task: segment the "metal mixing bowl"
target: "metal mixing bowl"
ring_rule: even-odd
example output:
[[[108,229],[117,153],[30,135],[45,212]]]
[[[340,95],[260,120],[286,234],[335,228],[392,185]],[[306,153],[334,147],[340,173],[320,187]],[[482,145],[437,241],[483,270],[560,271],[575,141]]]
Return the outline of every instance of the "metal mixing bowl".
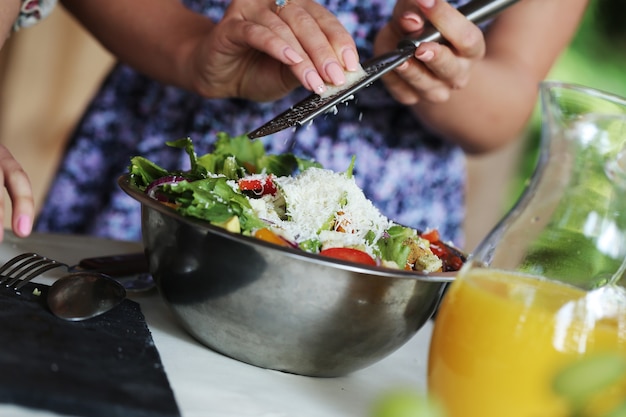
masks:
[[[303,375],[325,377],[342,376],[377,362],[403,345],[419,330],[435,311],[446,283],[453,281],[454,273],[421,275],[413,272],[357,265],[270,244],[257,239],[231,233],[202,221],[180,215],[170,208],[148,197],[129,182],[128,175],[119,179],[120,188],[142,204],[142,227],[143,241],[151,273],[155,279],[160,293],[182,326],[192,335],[211,349],[238,360],[261,367]]]

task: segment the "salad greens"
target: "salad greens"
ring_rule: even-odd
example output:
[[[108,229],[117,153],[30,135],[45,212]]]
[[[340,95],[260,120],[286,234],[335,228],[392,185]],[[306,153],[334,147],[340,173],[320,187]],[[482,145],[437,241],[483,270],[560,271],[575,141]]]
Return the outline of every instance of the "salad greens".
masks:
[[[301,171],[313,166],[322,167],[319,163],[297,157],[290,153],[275,155],[266,155],[262,142],[258,141],[252,141],[245,135],[231,137],[223,132],[219,132],[217,138],[213,152],[197,157],[191,138],[186,138],[165,142],[168,146],[185,150],[190,159],[190,169],[185,171],[167,171],[144,157],[138,156],[132,158],[129,170],[135,185],[143,189],[158,179],[168,176],[175,175],[181,176],[189,181],[204,179],[209,176],[222,175],[230,179],[242,178],[248,174],[254,174],[262,172],[279,176],[291,175],[297,170]]]
[[[186,138],[165,142],[168,146],[185,150],[190,160],[190,170],[168,171],[142,156],[133,156],[129,169],[131,179],[137,187],[144,191],[153,184],[158,183],[160,195],[175,205],[181,214],[207,220],[217,225],[225,224],[234,217],[238,218],[237,230],[248,235],[252,229],[265,227],[266,223],[259,219],[254,212],[246,196],[231,186],[227,180],[236,180],[251,174],[262,172],[279,176],[289,175],[296,171],[320,165],[314,162],[299,158],[292,154],[266,155],[262,142],[249,140],[246,135],[231,137],[225,133],[219,133],[213,152],[197,157],[191,138]]]
[[[227,180],[235,180],[261,172],[278,176],[287,176],[310,167],[322,167],[318,163],[300,158],[290,153],[275,155],[267,155],[261,141],[252,141],[245,135],[232,137],[222,132],[217,135],[214,151],[198,157],[191,139],[185,138],[166,142],[167,146],[185,150],[189,157],[190,169],[169,171],[142,156],[132,157],[129,169],[131,180],[141,191],[146,191],[155,184],[159,187],[158,192],[162,199],[173,203],[181,214],[207,220],[216,225],[225,225],[235,216],[239,221],[235,231],[250,235],[251,230],[268,226],[254,212],[246,196],[229,184]]]
[[[198,157],[190,137],[166,142],[167,146],[184,150],[189,156],[190,165],[188,170],[167,170],[142,156],[132,157],[129,168],[130,180],[133,185],[153,198],[173,207],[182,215],[196,217],[233,232],[252,235],[261,229],[273,230],[267,219],[261,219],[258,214],[258,205],[255,200],[261,197],[254,188],[245,188],[257,184],[263,195],[280,206],[283,197],[282,193],[267,192],[268,188],[275,190],[277,180],[314,168],[323,168],[318,162],[300,158],[290,153],[274,155],[266,154],[262,142],[250,140],[246,135],[231,137],[225,133],[219,133],[212,152]],[[382,238],[371,230],[367,231],[363,243],[371,248],[370,255],[381,260],[386,265],[401,268],[408,264],[419,265],[414,260],[416,251],[432,266],[435,261],[441,266],[440,256],[428,250],[429,245],[434,248],[434,243],[422,238],[416,230],[392,223]],[[306,252],[322,253],[323,242],[315,238],[306,238],[299,242],[287,241],[290,246],[297,246]],[[317,232],[328,231],[333,233],[337,212],[326,220]],[[354,156],[344,175],[347,179],[352,177],[355,161]],[[347,202],[347,190],[339,202],[342,208]],[[418,270],[427,270],[427,264],[422,264]],[[426,248],[424,253],[418,247]],[[286,212],[287,221],[291,221]]]

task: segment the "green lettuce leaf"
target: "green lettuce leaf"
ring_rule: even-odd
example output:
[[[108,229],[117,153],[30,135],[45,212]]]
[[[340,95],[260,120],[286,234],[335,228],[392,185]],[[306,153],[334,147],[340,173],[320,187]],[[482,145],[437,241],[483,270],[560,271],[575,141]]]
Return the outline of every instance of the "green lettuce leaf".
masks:
[[[266,224],[255,215],[246,197],[232,188],[224,177],[212,177],[191,182],[183,181],[172,184],[166,184],[162,187],[164,192],[180,207],[176,208],[181,214],[194,217],[217,224],[224,223],[233,216],[238,216],[243,231],[249,231],[256,228],[266,227]]]

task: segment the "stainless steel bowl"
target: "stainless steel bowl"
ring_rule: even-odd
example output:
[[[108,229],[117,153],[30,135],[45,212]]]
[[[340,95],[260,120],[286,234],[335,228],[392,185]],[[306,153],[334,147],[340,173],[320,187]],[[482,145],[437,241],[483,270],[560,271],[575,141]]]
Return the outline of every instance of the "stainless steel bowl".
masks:
[[[409,340],[434,313],[447,282],[453,281],[454,273],[421,275],[413,272],[357,265],[274,245],[252,238],[231,233],[202,221],[179,215],[172,209],[150,198],[130,184],[128,176],[119,178],[120,188],[142,204],[142,235],[150,270],[156,281],[160,293],[182,326],[192,335],[211,349],[238,360],[261,367],[303,375],[323,377],[341,376],[371,365],[393,352]]]

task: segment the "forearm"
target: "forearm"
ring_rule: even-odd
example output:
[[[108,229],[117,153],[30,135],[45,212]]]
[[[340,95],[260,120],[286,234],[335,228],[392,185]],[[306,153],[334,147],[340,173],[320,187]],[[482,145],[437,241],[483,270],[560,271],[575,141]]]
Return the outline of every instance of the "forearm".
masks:
[[[12,27],[18,16],[21,4],[21,0],[2,0],[0,3],[0,50],[11,33]]]
[[[548,2],[537,0],[522,0],[501,15],[490,27],[485,38],[487,48],[485,58],[475,63],[472,68],[469,84],[462,89],[453,91],[450,100],[444,103],[434,104],[423,101],[414,106],[417,116],[434,129],[459,144],[469,152],[484,152],[498,147],[516,138],[526,125],[536,102],[539,84],[547,75],[557,59],[569,43],[575,32],[587,5],[588,0],[552,0]],[[527,22],[533,22],[531,27]]]
[[[536,102],[539,80],[525,72],[508,67],[503,63],[486,59],[475,65],[470,84],[461,90],[454,91],[447,102],[436,104],[420,102],[413,107],[417,116],[426,126],[459,145],[469,153],[481,153],[495,149],[517,138],[526,125]]]
[[[111,52],[121,61],[132,66],[138,71],[161,82],[181,87],[190,90],[194,89],[188,66],[197,41],[210,30],[213,24],[209,19],[187,9],[179,1],[163,0],[62,0],[62,4]]]

